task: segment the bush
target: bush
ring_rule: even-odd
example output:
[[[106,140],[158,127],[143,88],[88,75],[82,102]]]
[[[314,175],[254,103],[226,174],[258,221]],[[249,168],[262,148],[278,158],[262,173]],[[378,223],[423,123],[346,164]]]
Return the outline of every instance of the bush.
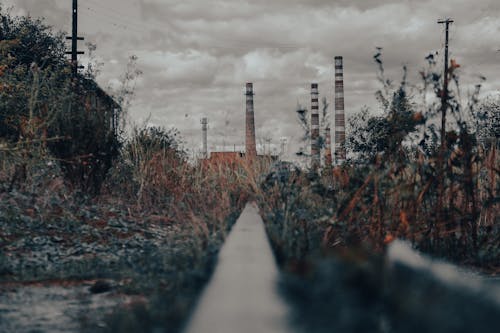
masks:
[[[118,116],[116,103],[97,86],[92,76],[79,75],[74,79],[71,74],[71,67],[65,57],[65,45],[62,34],[56,35],[42,21],[24,17],[12,17],[0,7],[0,139],[7,141],[11,149],[38,149],[37,147],[48,147],[50,151],[59,161],[69,183],[86,192],[97,193],[113,160],[117,155],[119,144],[115,125]]]
[[[451,92],[449,102],[451,114],[457,125],[446,134],[446,147],[442,151],[439,145],[439,135],[430,124],[441,105],[418,105],[407,91],[409,85],[404,77],[400,86],[394,87],[382,76],[383,88],[376,93],[383,107],[380,115],[372,116],[365,110],[356,119],[347,146],[350,150],[350,161],[332,170],[325,169],[321,176],[305,173],[288,172],[271,174],[263,185],[260,200],[275,247],[285,263],[306,260],[327,253],[342,251],[346,248],[366,247],[379,253],[383,252],[387,244],[397,238],[409,240],[420,250],[461,263],[480,266],[485,269],[497,269],[499,260],[498,231],[494,226],[498,223],[498,193],[499,189],[497,142],[480,144],[486,128],[489,133],[494,133],[496,116],[491,103],[479,103],[477,90],[467,106],[463,107]],[[441,77],[436,74],[424,74],[424,86],[433,86],[438,94]],[[479,113],[485,116],[482,121],[491,125],[481,126],[465,121],[464,113]]]

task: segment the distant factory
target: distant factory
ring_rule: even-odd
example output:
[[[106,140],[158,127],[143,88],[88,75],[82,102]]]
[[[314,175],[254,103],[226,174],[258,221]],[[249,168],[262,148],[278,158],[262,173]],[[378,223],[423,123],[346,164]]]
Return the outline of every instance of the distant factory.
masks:
[[[310,139],[310,165],[313,170],[340,164],[346,159],[346,153],[344,145],[346,135],[345,130],[343,57],[337,56],[334,60],[334,107],[334,152],[332,158],[332,143],[330,118],[325,114],[322,128],[320,128],[319,97],[319,83],[311,83]],[[235,145],[221,148],[211,152],[208,151],[208,118],[202,118],[202,149],[201,158],[211,163],[233,164],[243,160],[251,162],[258,159],[278,160],[286,149],[287,139],[281,137],[279,149],[271,149],[269,142],[267,152],[264,146],[264,154],[258,154],[255,128],[254,91],[253,83],[247,82],[245,89],[246,110],[245,115],[245,147]],[[322,151],[324,156],[321,158]]]

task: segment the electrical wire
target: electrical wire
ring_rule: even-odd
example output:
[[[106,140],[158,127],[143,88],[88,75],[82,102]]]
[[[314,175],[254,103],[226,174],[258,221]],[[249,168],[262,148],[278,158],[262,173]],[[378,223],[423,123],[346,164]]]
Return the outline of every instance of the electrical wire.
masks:
[[[154,28],[156,28],[161,29],[165,27],[158,27],[160,26],[153,27],[152,25],[141,22],[136,21],[135,18],[133,18],[116,10],[106,6],[102,5],[100,2],[92,0],[87,0],[87,2],[89,2],[102,9],[100,10],[106,12],[108,16],[113,16],[117,19],[127,24],[133,25],[139,28],[147,30]]]
[[[90,7],[82,7],[82,9],[83,9],[94,15],[97,15],[101,17],[101,23],[105,19],[107,23],[108,23],[114,27],[135,32],[142,34],[146,33],[150,33],[150,31],[141,27],[135,26],[136,25],[131,25],[130,22],[126,22],[126,21],[115,18],[105,14]]]
[[[266,43],[228,39],[217,42],[212,42],[203,47],[218,49],[228,49],[247,50],[250,48],[288,50],[296,50],[311,47],[310,45],[306,45],[285,43]],[[167,28],[171,28],[171,24],[167,24],[168,27],[157,24],[139,22],[129,16],[103,5],[96,1],[92,0],[86,0],[90,3],[102,9],[106,14],[89,7],[84,8],[100,15],[105,15],[116,23],[117,19],[120,23],[116,25],[124,27],[124,26],[131,25],[143,32],[149,32],[154,29],[163,31]]]

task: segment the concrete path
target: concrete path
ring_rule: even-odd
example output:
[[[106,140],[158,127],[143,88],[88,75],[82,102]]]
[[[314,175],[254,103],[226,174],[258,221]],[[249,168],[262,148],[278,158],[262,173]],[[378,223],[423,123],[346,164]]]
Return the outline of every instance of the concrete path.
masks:
[[[265,230],[263,222],[254,203],[247,205],[229,235],[219,254],[217,266],[211,280],[205,289],[184,333],[279,333],[288,332],[286,319],[287,309],[277,292],[276,285],[279,273]]]

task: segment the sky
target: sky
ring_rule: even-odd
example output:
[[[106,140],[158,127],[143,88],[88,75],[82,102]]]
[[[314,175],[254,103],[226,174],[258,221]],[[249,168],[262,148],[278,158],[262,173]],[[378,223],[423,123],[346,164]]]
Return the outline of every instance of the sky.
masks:
[[[425,65],[425,57],[433,51],[443,55],[444,29],[436,20],[450,17],[455,21],[450,28],[450,57],[459,62],[462,96],[466,96],[483,74],[487,79],[483,84],[483,94],[498,94],[500,85],[500,0],[362,0],[213,0],[79,0],[79,35],[97,46],[95,53],[96,60],[103,64],[97,80],[103,88],[118,89],[130,55],[138,56],[137,66],[143,73],[136,83],[135,95],[129,110],[129,117],[133,123],[177,128],[184,139],[185,147],[194,152],[201,150],[201,117],[209,117],[209,149],[244,144],[245,82],[254,82],[255,95],[255,118],[258,142],[273,142],[277,148],[282,137],[288,140],[287,155],[292,156],[297,151],[302,132],[295,113],[297,103],[310,108],[310,83],[319,82],[320,98],[326,97],[333,106],[334,56],[344,56],[345,110],[348,118],[367,106],[375,113],[381,110],[374,94],[380,87],[377,77],[377,67],[373,59],[377,47],[382,47],[386,76],[398,83],[402,77],[402,66],[407,65],[411,84],[418,84],[418,73]],[[71,0],[0,0],[3,7],[12,7],[13,14],[45,18],[47,24],[59,31],[71,31]],[[82,60],[83,66],[89,60],[84,56]]]

